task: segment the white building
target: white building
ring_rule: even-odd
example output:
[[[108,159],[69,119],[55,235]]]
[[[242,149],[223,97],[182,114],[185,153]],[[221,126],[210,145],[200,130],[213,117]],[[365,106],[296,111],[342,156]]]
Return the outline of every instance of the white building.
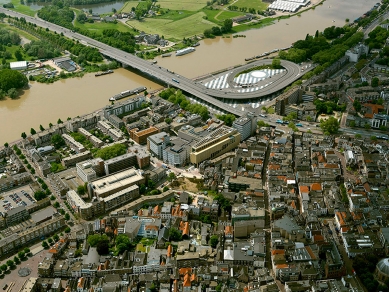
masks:
[[[352,48],[351,49],[346,51],[345,55],[349,57],[349,61],[357,63],[361,55],[365,55],[369,53],[369,48],[368,46],[361,43]]]
[[[79,163],[76,164],[77,174],[81,179],[84,182],[89,182],[96,178],[97,176],[95,170],[93,169],[91,161],[87,161]]]
[[[163,161],[168,164],[173,165],[176,167],[179,167],[184,165],[189,161],[191,149],[191,143],[185,140],[180,138],[177,138],[171,141],[171,145],[167,147],[162,151],[163,153]]]
[[[241,141],[243,141],[252,135],[255,131],[257,126],[256,123],[257,122],[253,114],[249,112],[246,116],[242,117],[239,118],[234,121],[231,128],[235,128],[241,135]]]
[[[27,69],[28,65],[27,66],[27,61],[18,61],[16,62],[10,62],[10,69],[15,70],[23,70]]]
[[[166,132],[162,132],[149,136],[147,139],[147,146],[148,150],[158,158],[163,160],[163,150],[169,145],[170,141],[170,137]]]

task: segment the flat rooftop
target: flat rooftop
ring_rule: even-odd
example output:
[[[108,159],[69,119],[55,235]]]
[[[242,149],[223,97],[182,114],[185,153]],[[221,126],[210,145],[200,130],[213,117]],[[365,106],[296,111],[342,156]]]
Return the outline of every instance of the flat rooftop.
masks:
[[[122,186],[127,186],[135,183],[139,181],[145,179],[138,172],[135,168],[130,168],[126,170],[94,181],[89,184],[93,189],[95,194],[99,196],[99,195],[121,187]]]

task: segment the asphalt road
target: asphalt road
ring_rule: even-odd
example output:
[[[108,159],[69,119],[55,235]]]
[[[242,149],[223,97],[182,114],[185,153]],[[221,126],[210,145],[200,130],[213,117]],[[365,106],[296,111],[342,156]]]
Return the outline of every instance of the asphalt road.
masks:
[[[297,64],[287,61],[281,61],[281,65],[288,71],[281,78],[277,78],[270,84],[261,90],[247,93],[231,92],[209,89],[200,83],[179,75],[167,69],[140,58],[131,54],[115,48],[52,23],[50,23],[38,18],[29,16],[10,10],[1,7],[0,12],[4,12],[7,15],[14,17],[23,17],[29,22],[58,33],[63,33],[66,37],[77,40],[84,44],[98,48],[102,54],[139,70],[164,82],[180,89],[204,101],[209,105],[214,106],[226,112],[232,113],[238,116],[243,116],[243,112],[230,106],[213,97],[228,99],[237,100],[258,98],[270,95],[279,91],[301,77],[302,73],[301,69]],[[243,71],[246,67],[270,64],[271,60],[260,60],[246,65],[241,68]]]

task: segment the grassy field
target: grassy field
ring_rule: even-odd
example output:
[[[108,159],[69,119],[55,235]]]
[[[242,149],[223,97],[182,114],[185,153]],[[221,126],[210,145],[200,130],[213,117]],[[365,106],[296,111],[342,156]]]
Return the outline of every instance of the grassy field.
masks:
[[[120,10],[120,12],[125,13],[130,13],[132,8],[132,7],[136,7],[138,4],[138,2],[134,1],[129,1],[125,3]]]
[[[21,36],[25,37],[26,39],[33,40],[38,40],[38,38],[28,33],[13,26],[7,25],[9,24],[0,23],[0,28],[16,32],[17,33]]]
[[[226,19],[233,18],[242,15],[246,14],[242,12],[230,11],[225,10],[221,10],[209,9],[205,8],[202,10],[206,15],[208,20],[217,24],[222,24],[222,22]]]
[[[206,6],[207,0],[196,0],[190,1],[186,0],[182,1],[178,0],[158,0],[157,4],[161,6],[161,8],[165,9],[176,10],[182,10],[197,11],[201,9]]]
[[[194,35],[203,33],[204,30],[210,28],[215,25],[213,23],[204,19],[205,13],[203,12],[199,12],[195,14],[180,20],[174,21],[168,19],[148,18],[141,21],[133,20],[127,21],[127,24],[147,33],[152,33],[162,35],[167,39],[176,40],[180,40],[185,37],[189,37]]]
[[[21,13],[31,16],[33,16],[38,12],[33,10],[28,6],[20,4],[20,0],[12,0],[10,1],[0,1],[0,3],[7,3],[11,2],[14,6],[15,8],[9,10],[14,10]]]
[[[266,10],[269,4],[267,3],[265,3],[260,0],[238,0],[237,2],[233,4],[234,6],[241,7],[253,8],[257,10]]]
[[[97,22],[93,23],[88,23],[82,24],[77,21],[77,20],[74,22],[74,26],[96,32],[101,33],[102,33],[103,30],[108,29],[116,29],[122,32],[133,32],[133,29],[127,26],[120,22],[116,23]]]

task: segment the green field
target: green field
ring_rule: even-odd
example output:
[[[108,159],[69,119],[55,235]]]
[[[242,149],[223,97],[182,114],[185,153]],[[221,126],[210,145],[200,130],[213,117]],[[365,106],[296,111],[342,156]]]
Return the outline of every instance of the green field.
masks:
[[[185,37],[189,37],[197,34],[201,34],[205,29],[208,29],[215,25],[213,23],[204,19],[205,13],[203,12],[198,12],[198,13],[182,19],[174,21],[167,19],[150,18],[146,18],[141,21],[133,20],[127,21],[127,24],[141,31],[148,33],[158,34],[165,37],[167,39],[176,40],[180,40]]]
[[[33,10],[28,6],[20,4],[20,0],[11,0],[9,1],[1,1],[1,3],[9,3],[11,2],[14,6],[15,8],[9,10],[14,10],[21,13],[31,16],[36,16],[34,15],[38,12]]]
[[[133,29],[127,26],[120,22],[116,23],[97,22],[93,23],[88,23],[82,24],[77,21],[75,21],[73,26],[77,27],[100,33],[102,33],[103,30],[108,29],[116,29],[122,32],[133,32]]]
[[[126,2],[120,10],[120,12],[125,13],[130,13],[132,8],[132,7],[136,7],[138,2],[133,1],[129,1],[127,2]]]
[[[172,0],[158,0],[157,4],[163,9],[178,10],[182,10],[197,11],[201,9],[206,6],[207,0],[195,0],[191,1],[185,0],[186,1]]]
[[[202,10],[207,16],[207,20],[208,20],[217,24],[222,24],[222,22],[226,19],[232,18],[246,14],[242,12],[223,10],[218,10],[205,8]]]
[[[265,3],[260,0],[238,0],[238,1],[232,4],[233,5],[238,7],[242,7],[253,8],[257,10],[266,10],[266,8],[270,5],[267,3]]]
[[[38,40],[38,38],[28,33],[13,26],[7,25],[9,24],[0,23],[0,28],[16,32],[17,33],[21,36],[22,36],[29,40]]]

